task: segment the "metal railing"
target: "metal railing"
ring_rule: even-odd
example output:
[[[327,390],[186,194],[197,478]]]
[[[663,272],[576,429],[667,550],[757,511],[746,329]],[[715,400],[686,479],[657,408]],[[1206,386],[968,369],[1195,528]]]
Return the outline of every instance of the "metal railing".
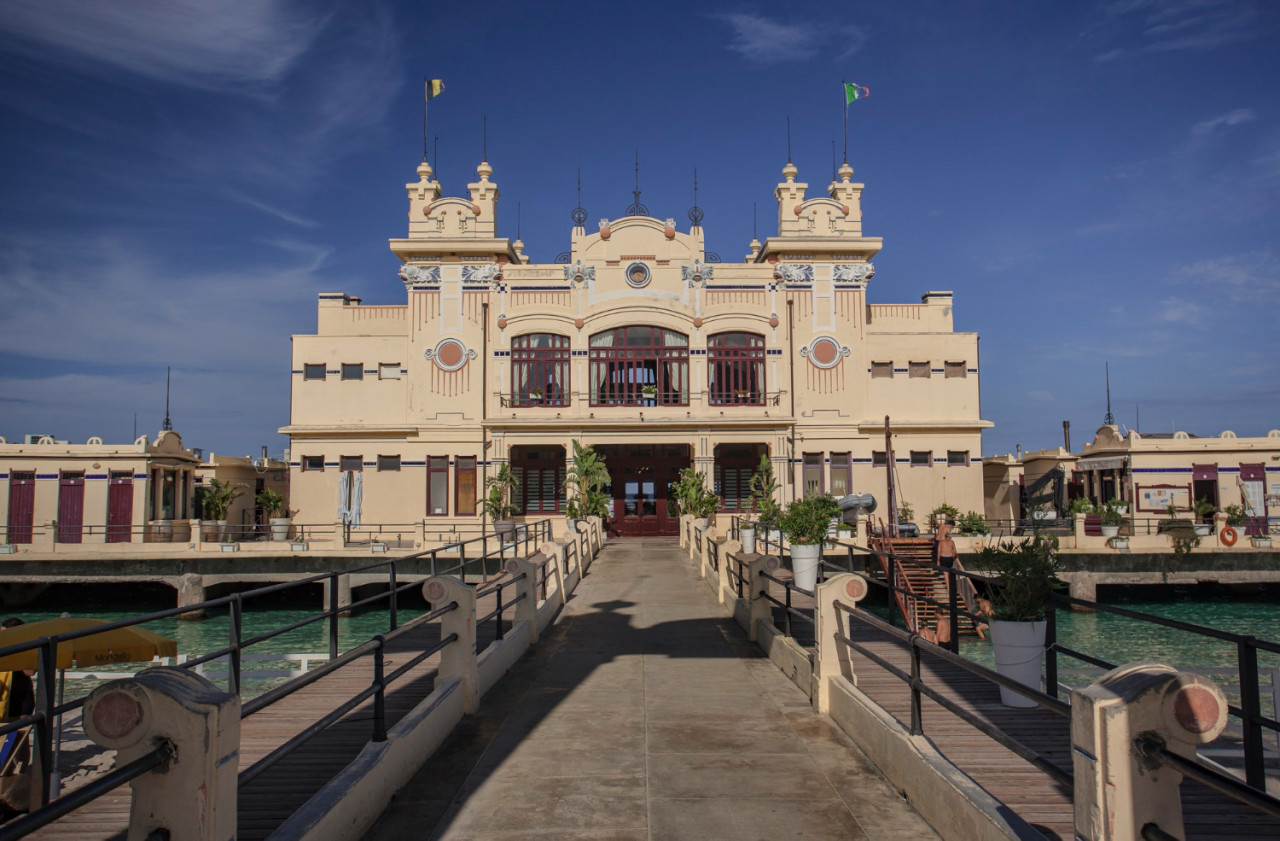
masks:
[[[168,760],[168,754],[161,750],[56,799],[51,799],[50,775],[56,773],[54,758],[55,733],[64,715],[83,708],[84,697],[58,704],[55,697],[58,644],[106,632],[197,612],[226,608],[229,622],[229,645],[177,664],[187,670],[215,660],[227,659],[227,691],[242,694],[242,655],[246,649],[307,626],[328,620],[328,662],[242,703],[241,718],[248,717],[362,657],[374,658],[372,683],[239,775],[242,786],[370,697],[374,699],[373,742],[386,739],[384,692],[387,685],[457,638],[453,635],[385,675],[382,667],[386,643],[457,608],[455,603],[400,624],[398,597],[430,575],[465,575],[487,569],[489,559],[532,554],[536,546],[551,536],[550,520],[527,523],[523,539],[513,543],[487,534],[432,549],[237,593],[214,599],[7,646],[0,647],[0,658],[36,649],[38,658],[35,712],[0,725],[0,737],[23,728],[34,728],[33,746],[37,761],[40,809],[0,827],[0,841],[20,838]],[[242,629],[246,601],[317,584],[328,585],[328,609],[247,638]],[[389,630],[339,655],[339,617],[354,610],[386,601]],[[375,595],[346,604],[339,604],[340,576],[360,573],[369,574],[384,568],[387,587]],[[483,593],[498,592],[499,608],[478,622],[495,618],[500,639],[504,613],[521,600],[502,601],[501,591],[517,581],[503,571],[499,579],[484,585]],[[412,573],[420,580],[400,582],[400,566],[425,562],[428,567]],[[541,583],[545,597],[545,572]]]

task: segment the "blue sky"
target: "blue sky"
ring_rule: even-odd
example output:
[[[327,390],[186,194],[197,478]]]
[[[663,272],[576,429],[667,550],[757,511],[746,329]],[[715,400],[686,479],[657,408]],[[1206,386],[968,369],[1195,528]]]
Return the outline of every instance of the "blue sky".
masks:
[[[188,445],[237,455],[286,446],[274,430],[288,421],[289,335],[314,331],[316,292],[345,291],[377,304],[404,299],[386,240],[406,231],[404,186],[422,157],[421,77],[443,77],[447,91],[432,103],[430,135],[439,136],[438,169],[446,194],[463,192],[481,156],[483,115],[488,115],[488,152],[501,192],[499,230],[514,238],[518,202],[527,254],[546,262],[567,247],[578,168],[589,219],[619,216],[631,200],[634,152],[640,150],[642,199],[653,215],[686,223],[696,166],[709,247],[730,261],[746,253],[756,202],[761,235],[768,233],[790,115],[793,157],[813,195],[826,187],[841,132],[841,79],[868,85],[873,95],[850,112],[850,160],[864,184],[864,230],[886,240],[869,293],[874,302],[915,301],[930,288],[956,292],[956,328],[980,333],[985,454],[1057,445],[1063,419],[1072,421],[1074,446],[1088,440],[1105,413],[1104,363],[1110,361],[1114,415],[1141,430],[1258,435],[1280,426],[1280,52],[1280,7],[1268,2],[1197,0],[728,4],[494,3],[309,3],[280,0],[112,0],[6,0],[0,33],[0,434],[129,440],[134,428],[154,434],[163,418],[165,365],[173,366],[173,419]]]

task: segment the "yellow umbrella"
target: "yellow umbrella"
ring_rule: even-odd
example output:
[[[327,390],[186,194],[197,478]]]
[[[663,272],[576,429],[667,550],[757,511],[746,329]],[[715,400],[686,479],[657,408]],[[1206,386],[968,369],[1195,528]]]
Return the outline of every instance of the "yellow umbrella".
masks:
[[[137,626],[127,626],[59,642],[56,657],[56,668],[61,669],[129,662],[147,662],[158,656],[177,656],[177,644],[174,640]],[[109,624],[106,620],[83,618],[63,617],[23,624],[0,632],[0,648],[57,634],[62,635],[99,625]],[[32,649],[0,657],[0,672],[38,669],[39,648]]]

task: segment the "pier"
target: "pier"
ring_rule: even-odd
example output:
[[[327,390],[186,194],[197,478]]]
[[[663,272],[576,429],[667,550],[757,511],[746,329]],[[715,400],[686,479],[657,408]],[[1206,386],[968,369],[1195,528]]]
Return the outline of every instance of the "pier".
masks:
[[[445,569],[425,581],[430,611],[332,659],[313,674],[252,699],[217,701],[236,722],[235,741],[205,739],[236,760],[189,782],[222,798],[210,806],[210,839],[232,832],[245,839],[553,836],[639,838],[780,836],[941,838],[1102,838],[1089,829],[1091,791],[1128,798],[1189,839],[1250,839],[1280,835],[1280,801],[1208,766],[1144,741],[1153,765],[1200,776],[1182,782],[1168,770],[1120,785],[1105,781],[1132,751],[1122,749],[1110,760],[1097,740],[1110,737],[1068,720],[1071,707],[1089,696],[1036,693],[1037,710],[1007,709],[987,670],[861,609],[870,579],[831,567],[815,592],[798,591],[778,556],[743,553],[737,542],[687,520],[680,543],[659,539],[604,543],[598,520],[585,530],[510,552],[500,571],[469,585]],[[38,838],[110,838],[127,824],[129,788],[98,792],[144,762],[174,762],[167,735],[147,754],[119,752],[115,771],[51,801],[51,809],[94,793],[98,799],[34,831]],[[188,780],[197,743],[176,749],[189,764],[139,777],[133,797],[155,803],[151,780]],[[1171,687],[1201,687],[1218,720],[1202,741],[1218,738],[1227,702],[1198,677],[1181,675]],[[0,838],[18,837],[47,811],[0,826]],[[1090,704],[1144,704],[1119,690],[1100,694]],[[1178,673],[1148,665],[1137,669],[1154,686]],[[1275,730],[1274,711],[1244,713]],[[111,691],[112,682],[93,694],[86,718]],[[421,586],[391,575],[391,593]],[[1083,755],[1103,757],[1096,766],[1073,761]],[[328,620],[340,609],[332,589]]]

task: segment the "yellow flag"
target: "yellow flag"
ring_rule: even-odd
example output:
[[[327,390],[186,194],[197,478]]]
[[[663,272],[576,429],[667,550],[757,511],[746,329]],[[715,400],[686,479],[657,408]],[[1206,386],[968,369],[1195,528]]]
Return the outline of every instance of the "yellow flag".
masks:
[[[425,81],[425,94],[427,101],[439,95],[443,92],[444,88],[443,80],[437,79],[434,79]]]

